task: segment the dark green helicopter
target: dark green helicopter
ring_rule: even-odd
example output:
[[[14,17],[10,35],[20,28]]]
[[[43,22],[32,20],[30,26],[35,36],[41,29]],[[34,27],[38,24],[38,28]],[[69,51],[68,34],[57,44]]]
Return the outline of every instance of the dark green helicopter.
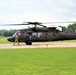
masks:
[[[31,28],[30,27],[26,29],[21,29],[21,30],[19,30],[12,36],[7,39],[8,41],[13,42],[15,41],[15,35],[18,34],[19,37],[19,40],[18,40],[19,42],[25,42],[26,43],[26,45],[32,45],[32,42],[58,41],[58,40],[72,40],[72,39],[76,39],[76,33],[68,33],[68,32],[63,32],[63,31],[58,30],[56,27],[47,27],[47,26],[42,25],[43,23],[40,23],[40,22],[27,22],[27,23],[22,23],[22,24],[10,24],[10,25],[34,25],[34,27]],[[72,22],[63,22],[63,23],[72,23]],[[56,23],[62,23],[62,22],[56,22]],[[53,23],[53,22],[49,22],[49,23]],[[42,27],[39,27],[39,26],[42,26]],[[54,22],[55,23],[55,22]]]

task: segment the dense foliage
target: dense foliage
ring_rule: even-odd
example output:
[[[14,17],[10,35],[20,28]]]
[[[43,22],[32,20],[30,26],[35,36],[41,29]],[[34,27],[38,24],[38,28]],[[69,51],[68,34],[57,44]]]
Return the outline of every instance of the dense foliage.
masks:
[[[76,32],[76,23],[74,24],[69,24],[67,27],[67,31],[70,32]]]
[[[76,23],[72,24],[70,24],[66,27],[60,26],[62,29],[62,31],[69,32],[76,33]]]
[[[17,31],[15,30],[0,30],[0,36],[6,36],[4,37],[11,36]]]

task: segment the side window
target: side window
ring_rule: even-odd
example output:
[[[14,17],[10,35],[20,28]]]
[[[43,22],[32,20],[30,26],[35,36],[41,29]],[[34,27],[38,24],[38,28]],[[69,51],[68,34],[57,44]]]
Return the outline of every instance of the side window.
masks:
[[[42,33],[38,33],[38,37],[42,37]]]
[[[37,37],[37,33],[32,33],[33,38],[34,37]]]
[[[24,32],[24,36],[27,36],[26,32],[25,34]]]

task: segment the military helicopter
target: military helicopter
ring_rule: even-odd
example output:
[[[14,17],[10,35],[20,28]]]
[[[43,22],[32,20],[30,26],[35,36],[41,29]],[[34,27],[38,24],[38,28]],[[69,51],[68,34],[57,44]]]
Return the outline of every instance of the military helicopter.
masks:
[[[21,29],[21,30],[19,30],[12,36],[7,39],[8,41],[13,42],[15,41],[15,35],[18,34],[19,37],[19,40],[18,40],[19,42],[25,42],[26,45],[32,45],[32,42],[58,41],[58,40],[72,40],[72,39],[76,39],[76,33],[68,33],[68,32],[63,32],[63,31],[58,30],[56,27],[47,27],[48,26],[42,25],[43,23],[40,22],[27,22],[27,23],[22,23],[22,24],[10,24],[10,25],[34,25],[34,27],[31,28],[30,27],[26,29]],[[49,22],[49,23],[53,23],[53,22]],[[60,22],[56,22],[56,23],[60,23]],[[63,22],[63,23],[67,23],[67,22]],[[42,26],[42,27],[38,27],[38,26]],[[68,22],[68,23],[71,23],[71,22]],[[54,23],[55,23],[55,22]],[[62,22],[61,23],[62,23]]]

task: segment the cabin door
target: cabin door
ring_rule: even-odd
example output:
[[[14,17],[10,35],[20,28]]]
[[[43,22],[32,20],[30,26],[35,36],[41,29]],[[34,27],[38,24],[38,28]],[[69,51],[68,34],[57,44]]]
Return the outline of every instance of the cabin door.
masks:
[[[32,34],[30,34],[26,33],[25,36],[25,41],[31,41],[32,39]]]

